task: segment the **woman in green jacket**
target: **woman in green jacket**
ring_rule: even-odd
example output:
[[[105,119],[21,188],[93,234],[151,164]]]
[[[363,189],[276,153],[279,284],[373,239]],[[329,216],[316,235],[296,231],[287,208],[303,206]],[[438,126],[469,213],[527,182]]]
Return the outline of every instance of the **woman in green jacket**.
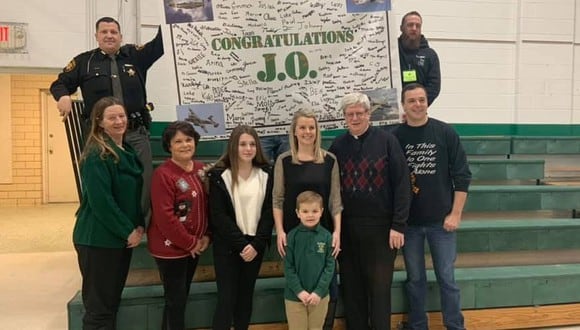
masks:
[[[80,167],[82,186],[82,196],[73,233],[73,240],[78,257],[79,266],[82,277],[82,293],[85,312],[83,319],[83,329],[115,329],[116,315],[127,276],[133,248],[139,245],[144,231],[144,223],[140,203],[142,184],[142,166],[134,150],[122,140],[127,127],[127,115],[120,101],[112,97],[105,97],[96,102],[91,112],[91,128],[81,158]]]

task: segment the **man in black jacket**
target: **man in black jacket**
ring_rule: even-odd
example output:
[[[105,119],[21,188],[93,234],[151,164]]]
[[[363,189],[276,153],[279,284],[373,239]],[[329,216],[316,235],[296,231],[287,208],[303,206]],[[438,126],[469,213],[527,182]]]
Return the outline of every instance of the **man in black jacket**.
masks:
[[[144,45],[122,44],[122,35],[118,21],[110,17],[102,17],[96,23],[96,30],[95,37],[99,47],[85,52],[78,55],[71,60],[51,85],[50,90],[57,103],[57,108],[65,120],[72,109],[71,95],[80,87],[84,103],[82,115],[84,122],[88,122],[93,105],[101,98],[107,96],[114,96],[122,102],[125,108],[128,120],[125,141],[135,149],[143,166],[143,186],[142,207],[148,223],[150,205],[149,192],[152,170],[152,156],[148,131],[151,120],[145,89],[147,71],[164,53],[163,42],[160,27],[155,38]],[[83,132],[86,136],[89,132]]]
[[[424,86],[427,92],[429,106],[433,104],[440,92],[441,83],[441,79],[439,59],[437,53],[429,45],[426,38],[421,34],[422,22],[422,17],[417,11],[411,11],[403,16],[400,28],[401,32],[398,42],[402,87],[412,83],[419,83]]]

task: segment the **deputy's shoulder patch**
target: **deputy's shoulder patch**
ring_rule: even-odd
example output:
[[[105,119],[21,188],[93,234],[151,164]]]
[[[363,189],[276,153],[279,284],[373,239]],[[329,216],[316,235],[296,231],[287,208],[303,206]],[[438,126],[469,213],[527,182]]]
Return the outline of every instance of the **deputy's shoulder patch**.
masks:
[[[141,51],[144,47],[144,45],[140,45],[142,44],[138,45],[134,45],[134,46],[137,51]]]
[[[64,72],[69,72],[75,69],[76,65],[76,63],[74,59],[72,59],[66,66],[64,69]]]

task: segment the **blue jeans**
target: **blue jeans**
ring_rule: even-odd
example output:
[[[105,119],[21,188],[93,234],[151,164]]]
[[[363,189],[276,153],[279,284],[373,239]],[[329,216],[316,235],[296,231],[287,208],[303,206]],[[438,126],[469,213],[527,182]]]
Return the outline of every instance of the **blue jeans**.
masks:
[[[426,239],[429,245],[434,269],[440,292],[441,311],[443,316],[443,322],[448,330],[464,330],[464,319],[461,312],[460,297],[460,290],[455,281],[454,274],[454,264],[456,257],[456,233],[446,231],[441,225],[436,226],[409,226],[405,233],[405,243],[403,249],[405,264],[407,275],[406,290],[409,302],[408,329],[420,330],[428,329],[427,315],[425,310],[426,292],[427,288],[424,244]]]
[[[288,135],[275,135],[273,136],[265,136],[260,138],[260,140],[265,157],[273,163],[275,162],[278,156],[284,152],[288,151],[290,148],[288,139]]]

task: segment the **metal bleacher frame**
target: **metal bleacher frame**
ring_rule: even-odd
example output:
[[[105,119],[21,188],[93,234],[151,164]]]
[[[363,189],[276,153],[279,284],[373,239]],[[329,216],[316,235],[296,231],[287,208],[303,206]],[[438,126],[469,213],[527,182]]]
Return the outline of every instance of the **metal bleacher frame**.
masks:
[[[81,101],[73,101],[71,112],[65,121],[65,125],[68,144],[73,169],[75,177],[75,181],[79,200],[81,200],[82,194],[82,183],[80,173],[80,160],[85,140],[84,142],[85,133],[83,129],[82,121],[83,119],[81,115],[85,104]]]

